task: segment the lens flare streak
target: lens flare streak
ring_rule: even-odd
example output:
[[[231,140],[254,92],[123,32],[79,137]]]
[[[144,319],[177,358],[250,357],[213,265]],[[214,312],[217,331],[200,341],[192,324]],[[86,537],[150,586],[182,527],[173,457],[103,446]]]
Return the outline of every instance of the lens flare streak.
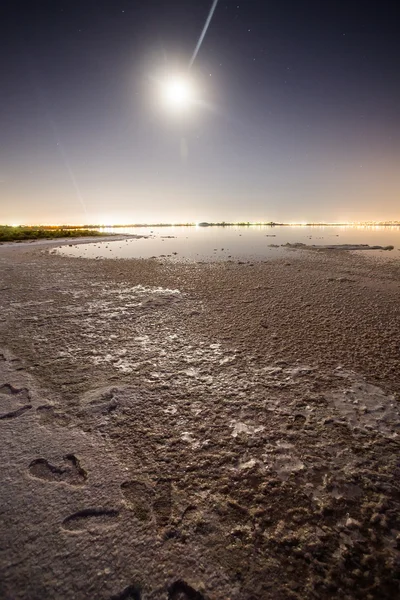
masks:
[[[196,58],[201,46],[208,29],[210,24],[217,5],[218,4],[218,0],[214,0],[205,24],[195,49],[193,55],[189,64],[189,69],[191,68]]]

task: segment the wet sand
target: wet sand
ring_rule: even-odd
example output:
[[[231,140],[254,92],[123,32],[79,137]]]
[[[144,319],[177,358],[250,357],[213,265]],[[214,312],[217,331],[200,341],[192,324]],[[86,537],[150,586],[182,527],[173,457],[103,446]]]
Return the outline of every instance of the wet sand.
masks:
[[[399,597],[399,513],[400,267],[397,261],[378,262],[346,252],[291,252],[288,258],[265,262],[182,264],[156,260],[91,260],[66,258],[49,253],[50,244],[0,246],[1,293],[0,330],[0,424],[1,436],[0,597],[6,599],[152,599],[267,600],[344,598],[391,599]]]

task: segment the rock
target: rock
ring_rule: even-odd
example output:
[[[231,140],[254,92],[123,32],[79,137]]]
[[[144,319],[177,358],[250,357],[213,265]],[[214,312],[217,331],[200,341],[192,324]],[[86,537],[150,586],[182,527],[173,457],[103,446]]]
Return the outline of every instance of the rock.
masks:
[[[356,529],[361,527],[361,523],[355,519],[348,517],[345,524],[346,528],[352,529]]]

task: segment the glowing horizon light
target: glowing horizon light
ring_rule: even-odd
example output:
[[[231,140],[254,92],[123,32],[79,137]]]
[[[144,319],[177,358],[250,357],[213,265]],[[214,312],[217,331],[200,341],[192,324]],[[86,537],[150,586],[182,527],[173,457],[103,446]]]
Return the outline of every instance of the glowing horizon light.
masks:
[[[194,102],[194,90],[190,80],[180,77],[171,77],[162,85],[162,95],[164,103],[170,109],[177,111],[181,111],[187,109]]]

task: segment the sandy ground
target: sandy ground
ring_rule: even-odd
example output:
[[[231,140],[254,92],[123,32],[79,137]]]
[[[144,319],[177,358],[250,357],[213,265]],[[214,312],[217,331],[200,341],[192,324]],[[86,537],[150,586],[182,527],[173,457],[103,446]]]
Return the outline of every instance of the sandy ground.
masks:
[[[0,597],[5,600],[83,599],[110,600],[225,600],[392,599],[400,597],[399,448],[400,334],[400,266],[339,252],[290,252],[287,258],[263,263],[179,264],[149,260],[127,261],[70,259],[48,253],[51,244],[9,244],[0,247],[0,473]]]

